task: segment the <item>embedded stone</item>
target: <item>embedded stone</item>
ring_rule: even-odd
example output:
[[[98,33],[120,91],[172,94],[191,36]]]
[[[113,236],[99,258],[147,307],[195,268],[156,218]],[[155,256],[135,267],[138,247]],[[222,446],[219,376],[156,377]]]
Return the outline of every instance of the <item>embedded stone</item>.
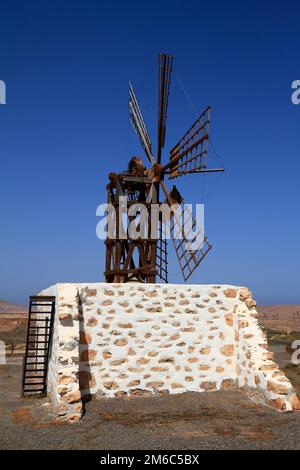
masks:
[[[221,347],[220,351],[222,355],[227,356],[232,356],[234,352],[234,348],[235,349],[233,344],[225,344],[225,345]]]
[[[277,382],[268,380],[267,383],[267,389],[270,391],[280,394],[288,394],[291,389],[292,388],[282,383]]]
[[[173,363],[175,362],[173,357],[167,357],[165,358],[161,358],[159,361],[159,363]]]
[[[133,367],[129,367],[128,370],[129,372],[136,373],[142,373],[144,369],[143,368]]]
[[[200,348],[199,352],[201,353],[199,354],[205,355],[209,354],[211,350],[211,347],[209,346],[205,346],[207,347]]]
[[[118,386],[116,382],[112,381],[106,381],[104,382],[103,383],[103,384],[106,389],[110,389],[114,390],[114,389],[118,388]]]
[[[224,379],[221,384],[221,389],[224,390],[228,390],[233,388],[237,385],[236,384],[235,380],[231,379]]]
[[[196,357],[192,357],[188,359],[189,364],[190,363],[193,363],[198,362],[199,359]]]
[[[225,296],[225,297],[230,298],[235,298],[237,295],[237,290],[232,288],[228,288],[223,291],[223,292]]]
[[[157,291],[151,291],[147,293],[145,293],[146,296],[154,298],[152,297],[158,297],[158,295]]]
[[[134,380],[130,382],[127,384],[127,387],[134,387],[139,385],[140,384],[140,380]]]
[[[79,421],[81,417],[81,414],[77,413],[70,413],[65,416],[65,418],[69,423],[70,421],[70,423]]]
[[[225,314],[225,321],[228,326],[233,326],[233,315],[231,314]]]
[[[84,332],[80,332],[80,341],[79,339],[80,344],[91,344],[92,340],[91,335],[88,333]]]
[[[113,366],[118,366],[124,364],[126,361],[126,359],[117,359],[119,360],[114,360],[109,363]]]
[[[111,300],[105,300],[100,304],[104,306],[109,306],[113,304],[113,301]]]
[[[97,294],[97,289],[86,289],[86,292],[87,296],[96,296]]]
[[[72,314],[70,312],[66,312],[60,311],[58,315],[59,320],[62,321],[68,320],[72,320]]]
[[[250,299],[246,299],[245,301],[245,305],[250,309],[256,307],[257,303],[255,300],[248,298]]]
[[[57,412],[58,416],[62,416],[65,415],[68,409],[68,406],[66,404],[62,403],[61,402],[57,408]]]
[[[115,295],[114,291],[106,289],[105,288],[104,293],[105,295],[110,296],[114,296]]]
[[[114,342],[114,345],[119,346],[124,346],[128,344],[128,340],[126,338],[122,338],[117,340]]]
[[[285,410],[286,406],[284,400],[281,398],[277,398],[269,401],[270,405],[274,407],[280,411],[281,411]]]
[[[152,393],[146,390],[137,389],[130,392],[131,397],[132,396],[142,396],[140,397],[148,396]]]
[[[80,355],[80,359],[81,361],[85,361],[94,360],[96,356],[97,352],[95,350],[89,349],[85,349],[87,350],[82,351]]]
[[[97,325],[98,323],[97,319],[96,319],[93,317],[91,317],[87,322],[87,326],[91,327]]]
[[[187,308],[185,309],[185,313],[190,314],[197,314],[197,311],[195,309]]]
[[[264,371],[276,370],[278,368],[277,364],[273,363],[269,364],[264,364],[259,367],[259,370]]]
[[[71,376],[70,376],[63,373],[59,373],[59,385],[68,385],[70,383],[75,382],[76,378],[73,373]]]
[[[156,372],[163,372],[168,371],[168,368],[167,368],[156,366],[157,367],[153,367],[152,366],[151,371]]]
[[[171,340],[175,341],[176,340],[180,338],[180,334],[175,334],[171,336],[170,339]]]
[[[185,381],[190,382],[194,381],[194,378],[191,376],[186,376],[185,379]]]
[[[126,379],[128,376],[127,374],[123,372],[124,373],[120,373],[118,376],[118,378],[122,379]]]
[[[219,373],[223,373],[225,369],[222,367],[221,366],[217,366],[216,368],[216,372]]]
[[[128,393],[127,395],[127,392],[123,391],[118,391],[114,393],[114,397],[118,398],[122,398],[127,397]]]
[[[134,349],[130,347],[128,350],[128,355],[131,356],[136,355],[137,354]]]
[[[148,364],[150,360],[146,358],[142,357],[141,358],[137,360],[137,364],[141,365]]]
[[[293,411],[299,411],[300,409],[300,402],[297,396],[295,395],[297,394],[292,394],[289,400],[292,407]]]
[[[147,307],[146,310],[148,312],[154,313],[158,313],[162,312],[162,308],[160,307]]]
[[[125,301],[120,301],[122,302],[118,302],[119,305],[125,308],[127,308],[129,306],[129,302]]]
[[[218,294],[214,292],[211,292],[209,295],[209,297],[213,298],[217,297]]]
[[[156,351],[151,351],[147,354],[151,357],[156,357],[158,354],[158,352]]]
[[[61,399],[62,400],[70,404],[78,402],[81,398],[81,394],[79,390],[75,391],[72,391],[62,396]]]
[[[250,290],[246,288],[242,288],[241,290],[240,288],[239,294],[239,298],[241,301],[245,301],[247,299],[252,298],[252,293]]]
[[[104,358],[104,359],[108,359],[111,358],[112,354],[110,352],[106,351],[102,353],[102,354]]]
[[[208,370],[210,367],[209,365],[200,365],[199,368],[200,371]]]
[[[165,384],[163,382],[159,381],[151,381],[153,382],[148,382],[146,385],[147,387],[156,389],[157,388],[161,387]]]
[[[216,390],[216,382],[206,381],[201,383],[200,388],[206,391],[209,391]]]
[[[134,328],[133,327],[132,323],[121,323],[117,325],[119,326],[117,327],[126,329],[130,328]]]
[[[183,388],[183,385],[179,383],[175,383],[177,382],[173,383],[172,382],[171,386],[173,389],[182,388]]]

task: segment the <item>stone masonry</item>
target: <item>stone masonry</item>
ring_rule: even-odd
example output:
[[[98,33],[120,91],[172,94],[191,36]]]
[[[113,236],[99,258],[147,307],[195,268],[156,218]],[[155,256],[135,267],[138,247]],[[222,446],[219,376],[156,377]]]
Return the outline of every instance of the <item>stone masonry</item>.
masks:
[[[291,384],[273,360],[273,354],[269,352],[266,337],[257,322],[256,302],[247,288],[224,285],[121,284],[90,283],[86,284],[58,284],[43,291],[39,295],[56,295],[56,312],[48,378],[48,393],[59,417],[72,421],[78,420],[82,414],[82,401],[88,396],[95,394],[105,397],[146,395],[156,393],[172,393],[214,391],[246,386],[259,389],[269,404],[282,411],[300,410],[300,404]]]

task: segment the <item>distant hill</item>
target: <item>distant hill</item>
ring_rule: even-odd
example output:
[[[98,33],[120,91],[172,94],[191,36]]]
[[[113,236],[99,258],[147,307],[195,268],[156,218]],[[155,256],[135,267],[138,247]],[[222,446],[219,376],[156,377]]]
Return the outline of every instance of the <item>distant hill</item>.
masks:
[[[26,307],[21,305],[8,302],[0,299],[0,314],[7,314],[16,313],[25,314],[28,312],[27,311]]]
[[[276,305],[264,306],[258,306],[258,309],[257,307],[259,313],[273,314],[286,315],[291,315],[294,313],[299,313],[300,316],[300,304],[274,304]]]
[[[26,308],[24,306],[12,303],[0,299],[0,339],[8,343],[12,341],[21,343],[25,342],[25,335],[27,324],[28,313]]]
[[[259,314],[259,322],[261,325],[276,331],[284,331],[288,332],[293,331],[300,331],[300,304],[275,304],[277,305],[265,306],[261,306],[257,307]]]

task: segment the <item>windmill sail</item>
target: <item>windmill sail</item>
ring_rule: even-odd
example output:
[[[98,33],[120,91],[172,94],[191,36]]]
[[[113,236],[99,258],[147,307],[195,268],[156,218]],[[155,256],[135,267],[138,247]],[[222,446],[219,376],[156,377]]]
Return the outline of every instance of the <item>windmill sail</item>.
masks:
[[[140,108],[131,83],[129,83],[129,117],[133,127],[144,150],[150,162],[153,164],[155,163],[154,156],[153,158],[151,147],[151,140],[144,121],[141,113]]]
[[[208,151],[209,132],[211,108],[209,106],[196,121],[177,144],[173,148],[170,153],[170,161],[164,168],[164,170],[169,169],[169,178],[171,179],[190,173],[196,173],[206,168]]]
[[[168,263],[167,259],[168,255],[167,246],[168,248],[166,235],[167,231],[167,227],[161,216],[160,216],[158,228],[158,237],[156,249],[156,262],[157,274],[161,280],[167,283],[168,281]]]
[[[166,125],[167,115],[169,92],[171,79],[173,56],[165,54],[159,54],[159,97],[158,120],[158,139],[157,158],[157,162],[161,164],[161,153],[165,143]]]
[[[194,219],[191,212],[182,204],[180,207],[181,211],[178,215],[183,219],[185,219],[184,227],[180,224],[178,222],[177,218],[172,217],[170,223],[170,230],[174,245],[180,267],[185,281],[187,281],[197,267],[212,247],[209,243]]]

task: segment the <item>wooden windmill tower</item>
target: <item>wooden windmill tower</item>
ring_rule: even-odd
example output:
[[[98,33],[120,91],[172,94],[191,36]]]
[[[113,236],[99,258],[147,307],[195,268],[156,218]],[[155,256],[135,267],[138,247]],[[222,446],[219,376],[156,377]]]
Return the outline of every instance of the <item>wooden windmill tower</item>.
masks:
[[[157,277],[168,283],[168,276],[167,241],[164,237],[165,226],[161,217],[158,222],[157,237],[151,238],[151,220],[149,209],[148,231],[148,236],[137,239],[130,238],[127,233],[127,229],[118,215],[121,197],[127,197],[128,206],[138,203],[143,205],[148,209],[160,202],[160,187],[164,196],[164,201],[170,206],[177,204],[179,209],[175,215],[171,217],[169,230],[173,240],[179,264],[185,281],[188,279],[212,247],[197,226],[192,214],[185,215],[186,222],[183,228],[180,222],[180,210],[184,211],[183,199],[175,185],[170,192],[165,183],[165,176],[171,179],[191,173],[199,173],[223,171],[223,168],[213,169],[207,169],[207,162],[210,119],[211,110],[209,106],[196,120],[191,127],[171,150],[169,160],[166,164],[162,164],[162,151],[165,142],[168,102],[172,71],[173,57],[165,54],[159,54],[159,96],[157,150],[156,157],[154,156],[150,137],[145,124],[131,82],[129,86],[129,113],[131,122],[152,168],[145,168],[140,157],[133,157],[130,161],[127,170],[118,174],[110,172],[107,188],[107,200],[116,210],[116,227],[114,236],[106,239],[106,259],[105,278],[106,282],[124,282],[137,281],[155,283]],[[192,243],[193,250],[186,250],[186,242]],[[120,233],[120,226],[123,233],[127,235],[124,240]],[[181,238],[177,238],[180,231]]]

